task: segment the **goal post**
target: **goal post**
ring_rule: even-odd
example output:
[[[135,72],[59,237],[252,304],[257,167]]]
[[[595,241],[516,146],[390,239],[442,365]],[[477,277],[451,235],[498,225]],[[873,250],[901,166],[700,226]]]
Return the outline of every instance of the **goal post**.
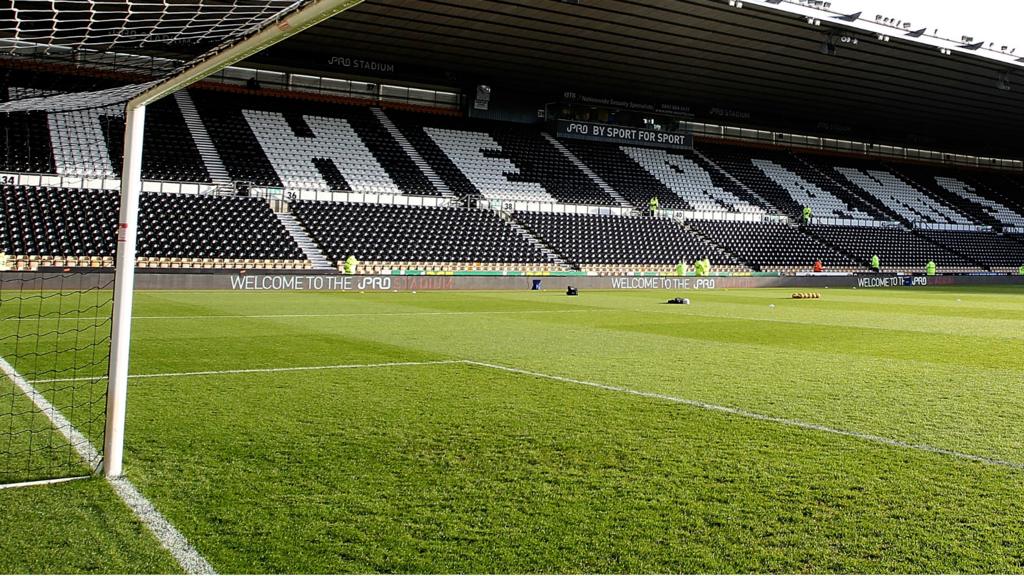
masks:
[[[265,25],[258,31],[237,43],[214,51],[128,101],[125,114],[124,161],[122,170],[120,212],[118,228],[112,328],[108,378],[106,427],[104,437],[103,473],[110,478],[123,474],[123,452],[128,380],[139,196],[141,191],[141,170],[146,106],[319,23],[363,2],[363,0],[308,0],[301,7]]]
[[[0,203],[10,221],[0,237],[0,430],[0,487],[46,482],[101,473],[109,477],[122,476],[127,391],[146,114],[161,99],[357,5],[364,0],[112,0],[81,2],[7,0],[0,13],[9,25],[0,35]],[[66,227],[64,213],[97,219],[73,231]],[[57,222],[45,235],[32,227],[36,221]]]
[[[108,476],[121,476],[123,469],[123,451],[133,299],[139,198],[141,189],[141,169],[146,105],[133,106],[129,105],[126,109],[120,208],[117,235],[117,244],[111,340],[108,371],[107,412],[103,452],[103,473]]]

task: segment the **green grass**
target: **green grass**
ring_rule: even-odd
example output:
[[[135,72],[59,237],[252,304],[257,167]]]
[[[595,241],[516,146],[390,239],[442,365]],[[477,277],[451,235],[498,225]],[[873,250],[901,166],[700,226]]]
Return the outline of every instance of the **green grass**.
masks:
[[[1024,471],[713,412],[671,402],[463,364],[139,379],[129,387],[127,475],[220,572],[1024,572]],[[931,288],[920,290],[825,290],[821,301],[794,301],[782,290],[691,291],[692,307],[664,306],[671,292],[586,292],[575,300],[556,293],[298,293],[152,292],[137,295],[132,370],[134,374],[467,359],[698,401],[1023,464],[1024,290]],[[7,501],[47,515],[57,488],[33,488],[1,493],[0,571],[167,571],[169,558],[151,541],[137,538],[112,494],[95,509],[105,514],[70,514],[65,532],[95,533],[95,548],[136,546],[115,564],[74,561],[69,556],[96,557],[87,547],[68,545],[65,555],[50,558],[28,540],[5,537],[7,531],[59,530],[25,518],[7,518]],[[105,491],[102,481],[60,486],[61,493],[92,502]]]
[[[37,409],[23,392],[4,377],[0,382],[0,405],[4,413],[0,417],[0,483],[20,482],[38,479],[90,474],[90,470],[61,433],[54,428],[48,417]]]
[[[10,363],[26,380],[76,379],[93,375],[95,379],[66,382],[37,382],[35,388],[63,414],[73,421],[80,430],[99,444],[104,423],[107,355],[110,332],[110,291],[54,292],[25,291],[16,293],[9,289],[6,294],[0,294],[0,356]],[[49,420],[12,381],[3,377],[0,381],[0,484],[61,476],[86,474],[90,472],[61,433],[52,426]]]
[[[58,485],[0,490],[0,572],[7,574],[76,573],[173,573],[181,571],[173,559],[120,501],[103,479],[94,479]]]

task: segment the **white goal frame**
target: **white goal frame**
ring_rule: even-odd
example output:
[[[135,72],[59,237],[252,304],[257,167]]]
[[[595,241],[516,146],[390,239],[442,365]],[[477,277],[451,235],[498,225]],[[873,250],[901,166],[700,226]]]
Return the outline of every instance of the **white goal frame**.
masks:
[[[123,454],[136,251],[139,195],[141,191],[141,169],[146,106],[287,38],[361,3],[364,0],[313,0],[310,4],[276,20],[242,41],[214,52],[207,57],[131,99],[126,106],[120,210],[118,229],[115,279],[103,457],[103,474],[110,478],[123,475]]]

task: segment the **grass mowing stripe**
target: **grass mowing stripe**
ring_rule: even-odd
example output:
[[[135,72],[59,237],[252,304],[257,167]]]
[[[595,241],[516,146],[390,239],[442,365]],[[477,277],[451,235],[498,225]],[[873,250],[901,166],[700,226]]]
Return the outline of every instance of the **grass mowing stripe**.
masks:
[[[129,480],[122,478],[108,478],[109,483],[125,503],[150,530],[161,544],[171,553],[185,571],[190,574],[212,574],[216,573],[206,560],[193,548],[179,531],[165,519]],[[98,467],[101,461],[100,454],[87,438],[73,426],[67,418],[57,409],[4,359],[0,357],[0,369],[36,406],[67,439],[83,459],[94,469]]]
[[[920,443],[912,443],[882,436],[847,430],[786,418],[664,394],[639,390],[549,374],[496,364],[470,360],[441,360],[435,361],[332,365],[296,367],[246,369],[130,375],[131,379],[188,377],[237,374],[251,374],[331,370],[465,364],[574,384],[649,398],[657,399],[756,420],[849,437],[895,447],[920,451],[991,465],[1024,470],[1024,464],[1007,460],[992,458]],[[70,381],[75,379],[37,380],[41,383]]]
[[[719,405],[657,393],[638,390],[594,382],[564,377],[478,361],[466,360],[466,364],[557,381],[581,385],[599,389],[666,401],[755,420],[854,438],[866,441],[890,446],[942,455],[968,461],[1020,470],[1024,470],[1024,463],[986,457],[924,444],[916,444],[876,435],[847,430],[785,418],[772,416],[736,408]]]
[[[1017,471],[755,421],[677,404],[465,364],[435,367],[174,379],[135,389],[134,404],[148,406],[151,417],[134,419],[132,478],[223,572],[248,573],[955,573],[1020,572],[1019,492],[1024,476]]]
[[[803,325],[699,321],[681,312],[693,308],[664,306],[662,292],[598,294],[587,293],[578,303],[607,307],[608,314],[569,314],[434,316],[387,318],[236,320],[217,323],[182,321],[140,321],[136,326],[138,374],[242,368],[467,358],[647,390],[816,423],[1022,463],[1024,450],[1016,423],[1024,406],[1017,385],[1024,373],[1011,360],[1019,356],[1019,340],[930,339],[927,353],[912,353],[923,342],[914,334],[879,331],[874,339],[841,326],[808,342]],[[474,300],[475,294],[386,294],[375,300],[363,295],[336,294],[331,298],[292,294],[178,298],[174,309],[143,299],[139,312],[146,315],[210,313],[216,315],[256,313],[383,312],[415,304],[422,309],[464,305],[467,310],[497,308],[496,303]],[[539,309],[570,301],[560,294],[525,293],[510,300],[512,308]],[[696,307],[703,315],[705,301],[729,304],[738,292],[702,293]],[[814,318],[832,315],[820,307],[792,304],[797,314]],[[880,328],[907,323],[902,319],[886,321],[873,315]],[[701,359],[702,369],[690,370],[688,358]],[[632,312],[640,307],[664,312],[657,315]],[[42,374],[39,378],[70,377],[76,374]],[[789,293],[777,290],[765,295],[776,299]],[[965,324],[954,318],[946,326]],[[1020,299],[1007,297],[1008,307]],[[828,350],[817,343],[828,340]],[[274,338],[252,337],[272,333]]]
[[[783,318],[768,316],[747,316],[731,314],[727,315],[711,313],[703,313],[687,310],[683,313],[679,313],[680,317],[692,317],[747,321],[763,323],[777,323],[790,324],[796,326],[824,326],[834,328],[839,327],[845,329],[867,328],[878,331],[929,334],[948,334],[954,336],[972,336],[993,337],[1007,339],[1024,339],[1024,334],[1019,333],[997,336],[981,333],[973,333],[969,331],[955,332],[936,332],[932,326],[921,326],[896,323],[885,325],[879,325],[869,320],[848,321],[840,322],[823,318],[819,319],[806,319],[789,317]],[[644,313],[664,313],[660,311],[646,309],[634,309],[633,312]],[[1004,320],[1003,323],[1013,326],[1014,320]],[[885,319],[892,320],[894,314],[886,314]],[[986,324],[991,326],[994,320],[986,319]]]
[[[387,312],[363,313],[266,314],[254,315],[175,315],[153,316],[133,316],[132,320],[208,320],[241,319],[307,318],[367,317],[412,316],[450,316],[483,315],[549,314],[558,313],[585,313],[608,312],[604,309],[557,309],[555,310],[530,310],[510,311],[502,310],[480,311]],[[69,321],[73,320],[86,321],[109,319],[109,317],[64,317],[44,318],[40,320],[63,321]],[[20,318],[5,318],[0,321],[16,321]]]

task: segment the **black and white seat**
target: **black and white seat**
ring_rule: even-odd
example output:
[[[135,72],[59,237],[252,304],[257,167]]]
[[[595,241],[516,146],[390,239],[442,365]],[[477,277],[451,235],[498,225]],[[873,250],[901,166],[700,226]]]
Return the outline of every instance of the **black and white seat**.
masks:
[[[660,149],[622,146],[623,153],[651,174],[670,191],[684,201],[689,209],[699,212],[730,212],[756,214],[765,214],[765,209],[736,193],[735,185],[729,186],[720,180],[716,183],[710,171],[685,153]]]
[[[856,261],[819,240],[806,234],[799,228],[788,224],[768,222],[755,223],[714,221],[692,221],[687,224],[715,244],[723,247],[752,268],[762,271],[790,271],[811,269],[816,261],[821,261],[826,268],[835,271],[854,271],[863,269]]]
[[[146,258],[304,260],[305,256],[265,201],[255,198],[186,194],[164,194],[144,193],[140,196],[139,219],[138,257]],[[63,257],[70,256],[113,257],[115,252],[120,196],[116,191],[41,187],[7,187],[2,188],[2,221],[0,225],[0,249],[10,255]]]
[[[216,92],[194,90],[193,95],[198,110],[231,178],[257,186],[283,187],[302,196],[302,191],[339,191],[381,194],[436,195],[440,194],[367,107],[287,98],[251,96],[243,99]]]
[[[308,130],[308,135],[297,136],[283,114],[271,111],[242,109],[242,113],[282,183],[287,190],[320,190],[343,189],[365,193],[402,194],[402,190],[392,181],[388,174],[345,119],[307,115],[300,117]],[[333,162],[331,170],[318,162]]]
[[[429,127],[422,128],[426,134],[464,175],[478,192],[487,199],[522,201],[535,201],[553,203],[557,200],[538,182],[523,179],[519,168],[509,159],[500,155],[502,149],[495,139],[485,132]]]
[[[292,203],[291,210],[330,261],[337,263],[352,255],[361,261],[401,263],[416,262],[442,263],[549,264],[550,260],[492,211],[481,209],[331,202],[299,201]]]
[[[670,219],[626,216],[526,212],[515,212],[513,218],[572,264],[587,269],[595,265],[622,265],[646,268],[653,266],[672,267],[681,262],[688,263],[707,256],[718,269],[745,269],[739,262],[687,231],[678,223]]]
[[[897,227],[860,227],[811,225],[803,229],[823,242],[848,255],[863,266],[868,266],[873,255],[878,255],[882,263],[883,270],[920,272],[928,261],[935,261],[942,271],[966,271],[982,269],[981,265],[946,249],[908,230]]]
[[[434,170],[456,194],[463,196],[479,196],[497,200],[598,205],[614,205],[615,201],[546,138],[538,126],[489,121],[426,116],[403,112],[388,111],[397,126]]]
[[[886,169],[863,168],[846,166],[836,166],[835,171],[863,192],[872,196],[905,221],[911,223],[923,222],[933,224],[942,224],[972,226],[976,224],[969,218],[952,207],[927,194],[922,190],[905,181]]]

